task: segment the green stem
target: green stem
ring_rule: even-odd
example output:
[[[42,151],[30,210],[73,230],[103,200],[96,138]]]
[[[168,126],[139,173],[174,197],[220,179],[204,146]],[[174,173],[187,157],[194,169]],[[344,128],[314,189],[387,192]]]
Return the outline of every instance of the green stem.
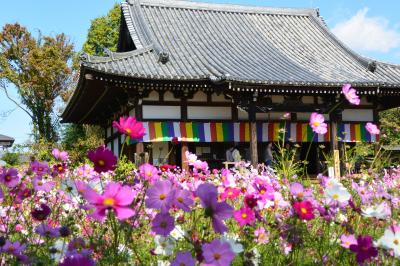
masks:
[[[125,139],[123,145],[122,145],[119,157],[120,160],[122,158],[123,152],[125,145],[129,142],[130,138],[129,136],[125,136]]]

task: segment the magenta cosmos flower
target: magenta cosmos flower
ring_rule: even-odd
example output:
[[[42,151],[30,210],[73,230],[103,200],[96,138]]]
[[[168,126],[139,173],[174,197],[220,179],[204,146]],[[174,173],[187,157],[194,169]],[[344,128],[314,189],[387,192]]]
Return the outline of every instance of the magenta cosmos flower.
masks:
[[[293,208],[294,208],[298,216],[301,220],[311,220],[315,218],[313,211],[313,207],[310,201],[302,201],[300,202],[296,202],[293,204]]]
[[[216,239],[211,242],[212,243],[207,243],[203,245],[202,250],[203,251],[204,263],[206,263],[202,265],[217,266],[229,266],[235,257],[235,253],[233,252],[229,243],[221,240],[220,239]]]
[[[194,266],[196,262],[196,261],[192,256],[190,252],[177,252],[175,259],[172,261],[170,266]]]
[[[147,209],[148,208],[161,210],[163,212],[168,212],[168,211],[172,204],[174,197],[174,193],[173,191],[171,182],[168,180],[161,180],[159,181],[158,181],[148,189],[146,195],[147,197],[145,201]]]
[[[94,170],[99,173],[104,172],[113,171],[116,167],[117,159],[113,152],[108,149],[103,145],[104,146],[100,146],[94,151],[89,151],[88,153],[88,157],[94,164]]]
[[[251,224],[254,223],[255,219],[255,215],[252,209],[245,207],[239,210],[235,211],[233,216],[240,225],[241,226],[243,226],[247,224]]]
[[[356,94],[356,90],[350,86],[352,85],[350,84],[344,84],[342,88],[342,92],[346,98],[351,104],[358,105],[360,104],[360,99],[358,95]]]
[[[364,261],[369,260],[374,257],[378,256],[378,251],[373,245],[373,240],[371,236],[359,236],[357,239],[357,243],[355,244],[350,245],[350,250],[355,253],[356,253],[356,258],[358,263],[364,263]]]
[[[212,219],[212,223],[214,231],[218,233],[223,233],[227,231],[227,228],[223,222],[223,220],[231,218],[233,213],[233,208],[228,204],[224,202],[217,202],[218,195],[217,188],[213,185],[209,183],[205,183],[198,186],[196,191],[196,195],[200,198],[202,206],[205,208],[205,213],[206,217],[210,217]]]
[[[313,112],[310,117],[310,121],[309,124],[313,131],[318,134],[326,134],[327,132],[327,125],[325,122],[324,116],[315,112]]]
[[[180,189],[176,188],[178,189],[174,189],[174,202],[173,204],[178,208],[186,212],[190,212],[190,208],[193,204],[194,202],[192,198],[192,193],[189,191],[184,189]]]
[[[136,118],[132,117],[120,117],[119,122],[119,124],[117,121],[113,121],[113,127],[117,129],[118,129],[119,132],[128,136],[132,139],[138,139],[142,138],[145,134],[145,130],[143,126],[143,123],[139,122],[137,122]]]
[[[47,162],[32,161],[30,165],[31,170],[39,176],[42,176],[49,172],[49,167]]]
[[[154,218],[152,222],[152,231],[157,234],[160,235],[164,236],[168,236],[170,232],[174,229],[174,218],[172,217],[167,213],[158,213]]]
[[[0,182],[7,186],[8,188],[12,188],[19,184],[20,178],[18,175],[18,173],[17,169],[13,168],[7,169],[5,167],[0,175]]]
[[[376,127],[378,126],[370,122],[369,122],[367,123],[366,123],[365,127],[368,132],[372,135],[376,135],[380,134],[380,131],[378,127]]]
[[[100,196],[97,192],[90,188],[87,189],[83,194],[85,198],[96,210],[90,215],[94,218],[100,221],[104,221],[106,214],[107,210],[112,210],[115,212],[118,219],[121,220],[127,219],[134,215],[134,211],[130,208],[128,206],[133,202],[135,195],[134,191],[128,186],[123,186],[120,184],[115,182],[111,182],[107,184],[107,185],[103,194]]]

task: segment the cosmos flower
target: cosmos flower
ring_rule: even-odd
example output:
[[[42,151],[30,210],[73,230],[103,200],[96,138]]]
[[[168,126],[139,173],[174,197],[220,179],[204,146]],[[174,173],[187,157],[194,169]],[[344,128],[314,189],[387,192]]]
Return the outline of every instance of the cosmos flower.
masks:
[[[354,235],[349,235],[343,234],[340,239],[341,240],[341,244],[340,245],[345,248],[350,248],[350,245],[355,244],[357,244],[357,240]]]
[[[387,204],[386,202],[381,202],[381,203],[366,207],[362,208],[362,214],[364,217],[380,219],[383,220],[391,216],[391,212],[390,208]]]
[[[257,228],[254,232],[254,234],[256,238],[256,242],[260,243],[261,244],[265,244],[269,242],[269,232],[265,230],[264,226],[263,227]]]
[[[146,180],[150,181],[151,182],[156,181],[159,179],[158,170],[157,168],[150,164],[147,163],[142,165],[139,168],[140,175]]]
[[[35,230],[36,233],[42,236],[52,238],[58,237],[60,236],[60,232],[58,228],[54,228],[46,224],[41,224],[37,226]]]
[[[63,161],[67,161],[69,157],[68,153],[65,151],[61,151],[55,148],[55,149],[52,150],[52,154],[55,159],[58,160]]]
[[[293,205],[294,208],[299,218],[303,220],[311,220],[315,218],[313,211],[313,207],[310,201],[302,201],[300,202],[295,202]]]
[[[120,117],[119,122],[119,124],[117,121],[113,121],[113,127],[117,129],[122,134],[124,134],[128,136],[132,139],[141,139],[145,134],[145,130],[142,122],[138,122],[135,117]]]
[[[377,242],[377,246],[381,247],[388,250],[393,250],[395,256],[399,258],[400,258],[400,230],[395,230],[397,229],[392,226],[389,227],[384,230],[384,234]]]
[[[232,216],[233,212],[233,208],[228,204],[224,202],[218,202],[217,198],[218,196],[217,188],[213,185],[209,183],[204,183],[197,187],[196,194],[200,199],[202,205],[205,209],[205,216],[211,218],[214,231],[218,233],[224,233],[228,228],[224,225],[223,220],[228,219]]]
[[[223,266],[229,266],[235,257],[235,253],[231,250],[230,244],[219,239],[214,239],[211,243],[207,243],[203,245],[202,249],[203,251],[204,262],[206,265]]]
[[[196,261],[192,256],[190,252],[177,252],[177,253],[174,260],[171,262],[170,266],[194,266],[196,262]]]
[[[174,199],[174,192],[172,188],[172,183],[168,180],[159,180],[147,190],[146,195],[147,197],[145,201],[146,205],[147,208],[160,210],[163,212],[168,212],[168,211],[172,204]],[[185,199],[182,198],[182,206],[184,205]]]
[[[172,217],[167,213],[158,213],[154,218],[152,221],[152,231],[157,234],[160,235],[164,236],[168,236],[170,232],[174,229],[174,218]]]
[[[64,259],[59,265],[60,266],[78,266],[76,265],[83,266],[93,266],[97,264],[90,258],[85,256],[69,256],[65,258]]]
[[[37,176],[42,176],[48,173],[49,173],[49,167],[47,162],[32,161],[30,165],[30,168],[32,172],[36,173]]]
[[[367,235],[368,236],[359,236],[357,239],[357,243],[355,244],[350,245],[350,250],[355,253],[356,253],[356,258],[358,263],[364,263],[365,261],[377,256],[378,255],[378,251],[373,245],[373,241],[372,237]]]
[[[185,154],[186,161],[189,165],[193,165],[197,160],[197,156],[195,154],[191,153],[188,151],[186,151]]]
[[[181,209],[186,212],[190,212],[190,208],[193,204],[194,202],[192,198],[192,194],[190,191],[182,189],[177,189],[174,189],[173,193],[174,195],[174,199],[173,204],[180,209]]]
[[[352,85],[350,84],[344,84],[342,88],[342,92],[347,100],[352,104],[357,105],[361,104],[360,103],[360,99],[358,95],[356,94],[356,90],[350,86]]]
[[[12,242],[8,240],[7,239],[5,243],[1,248],[1,252],[4,252],[18,257],[18,256],[22,254],[22,252],[26,249],[26,245],[24,244],[22,244],[18,241]]]
[[[117,159],[113,152],[111,151],[103,145],[98,147],[95,151],[92,150],[88,152],[88,157],[94,164],[94,170],[99,173],[111,171],[115,170],[117,161]]]
[[[290,185],[290,192],[293,197],[301,199],[304,197],[304,188],[302,184],[295,182]]]
[[[328,188],[325,191],[325,196],[330,199],[337,201],[341,203],[347,202],[350,200],[351,196],[351,195],[344,186],[340,183]]]
[[[67,168],[66,164],[64,163],[61,163],[53,165],[53,172],[59,174],[64,174],[66,172]]]
[[[254,223],[255,219],[255,215],[252,209],[244,207],[239,210],[235,211],[233,215],[236,220],[240,225],[241,226],[243,226],[247,224],[251,224]]]
[[[173,254],[173,252],[175,245],[175,240],[169,236],[165,237],[161,235],[157,235],[154,237],[154,241],[156,245],[156,247],[154,251],[154,253],[158,255],[169,256]]]
[[[87,189],[83,194],[84,198],[95,208],[95,211],[90,215],[94,218],[100,221],[104,221],[106,214],[107,210],[113,210],[119,220],[124,220],[129,218],[134,215],[134,211],[128,206],[134,201],[135,194],[131,187],[127,186],[123,186],[119,183],[111,182],[106,185],[104,194],[100,195],[92,189]]]
[[[378,126],[370,122],[369,122],[367,123],[366,123],[365,127],[368,132],[372,135],[378,135],[380,134],[380,130],[379,130]]]
[[[41,191],[50,192],[56,184],[55,182],[51,181],[44,180],[43,178],[37,176],[37,177],[34,178],[32,182],[35,191]]]
[[[0,173],[0,182],[7,186],[8,188],[12,188],[18,185],[20,178],[18,174],[18,170],[14,168],[10,168],[10,169],[4,168],[2,171],[1,175]]]
[[[93,179],[93,178],[97,177],[97,175],[93,168],[88,164],[85,164],[77,168],[76,169],[74,172],[75,175],[81,178]]]
[[[318,134],[326,134],[328,129],[327,130],[327,125],[325,122],[324,116],[320,114],[313,112],[310,117],[310,119],[309,124],[313,131]]]
[[[47,219],[47,218],[50,214],[51,213],[51,209],[45,204],[40,204],[40,206],[35,207],[31,212],[32,217],[37,220],[39,221],[43,221]]]
[[[241,191],[239,188],[226,187],[224,191],[220,196],[221,200],[231,199],[235,199],[236,198],[240,195]]]

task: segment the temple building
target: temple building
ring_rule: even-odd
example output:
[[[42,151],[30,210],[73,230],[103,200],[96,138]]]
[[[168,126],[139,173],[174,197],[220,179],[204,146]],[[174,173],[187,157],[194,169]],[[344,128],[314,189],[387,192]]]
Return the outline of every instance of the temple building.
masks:
[[[243,158],[254,162],[261,161],[266,142],[277,141],[284,131],[285,140],[302,145],[300,156],[304,156],[305,143],[313,143],[310,155],[311,161],[317,157],[317,146],[321,143],[336,150],[341,142],[376,141],[376,137],[365,130],[365,122],[378,122],[378,111],[400,106],[400,66],[382,62],[364,57],[351,50],[331,33],[317,9],[276,8],[200,3],[170,0],[130,0],[121,4],[122,17],[117,52],[109,52],[107,57],[83,55],[81,64],[79,82],[62,116],[64,123],[92,124],[104,127],[107,146],[118,155],[124,138],[111,126],[112,121],[123,115],[131,115],[144,122],[147,134],[139,142],[130,144],[127,154],[147,152],[153,164],[163,164],[167,156],[170,163],[182,164],[182,154],[188,149],[209,162],[210,166],[222,166],[226,149],[235,144],[239,145]],[[307,123],[312,111],[324,114],[329,124],[329,133],[325,135],[314,135]],[[362,102],[357,107],[345,101],[341,89],[344,83],[350,83],[358,92]],[[180,143],[175,145],[170,142],[175,136]],[[311,172],[316,172],[311,163]],[[173,152],[168,154],[173,146]]]

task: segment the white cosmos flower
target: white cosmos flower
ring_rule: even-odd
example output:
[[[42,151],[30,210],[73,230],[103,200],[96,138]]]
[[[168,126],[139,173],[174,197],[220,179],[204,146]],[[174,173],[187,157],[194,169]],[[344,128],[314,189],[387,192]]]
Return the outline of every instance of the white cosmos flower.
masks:
[[[340,202],[346,202],[350,200],[351,195],[347,190],[341,183],[338,183],[334,185],[329,187],[325,190],[325,196],[330,199]]]
[[[170,264],[170,262],[163,260],[158,260],[157,262],[157,266],[169,266]]]
[[[385,202],[380,202],[382,203],[378,204],[364,208],[362,208],[362,215],[365,217],[371,218],[372,217],[383,220],[387,218],[391,215],[391,211],[390,209]]]
[[[400,232],[393,232],[393,231],[390,227],[386,229],[383,236],[377,241],[377,246],[379,246],[385,249],[392,250],[394,251],[394,255],[397,257],[400,257]]]
[[[331,179],[327,180],[326,185],[327,190],[329,188],[331,188],[335,186],[343,186],[338,179],[334,178],[329,178]]]
[[[182,229],[180,225],[176,225],[173,231],[171,231],[170,235],[176,240],[183,239],[186,234],[186,232]]]
[[[222,238],[224,241],[228,242],[230,246],[232,251],[236,254],[238,254],[244,251],[242,244],[241,244],[235,241],[239,239],[236,237],[232,237],[228,235],[227,236],[226,232]]]
[[[163,255],[168,256],[173,254],[173,250],[175,246],[175,240],[171,237],[166,237],[158,235],[156,235],[154,239],[156,246],[154,253],[158,255]]]

